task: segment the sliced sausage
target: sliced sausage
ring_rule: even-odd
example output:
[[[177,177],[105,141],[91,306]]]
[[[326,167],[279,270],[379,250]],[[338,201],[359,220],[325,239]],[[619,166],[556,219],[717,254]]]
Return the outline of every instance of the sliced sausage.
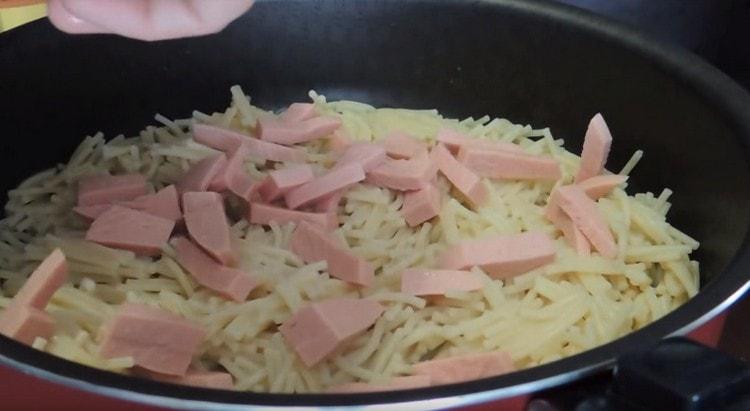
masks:
[[[371,300],[344,297],[330,299],[310,304],[300,309],[280,326],[279,330],[287,342],[295,351],[306,366],[311,367],[333,354],[340,348],[374,324],[384,310],[382,306],[376,302]]]
[[[135,364],[147,370],[163,374],[180,377],[185,375],[189,365],[199,346],[206,337],[206,331],[200,326],[182,317],[164,310],[141,304],[127,303],[120,306],[114,317],[104,324],[100,354],[103,358],[132,357]]]
[[[221,153],[203,159],[191,166],[189,170],[180,178],[176,185],[178,193],[182,194],[186,192],[201,191],[207,190],[215,176],[226,167],[227,159],[225,154]]]
[[[299,164],[290,166],[282,169],[270,171],[266,180],[265,179],[259,189],[259,193],[265,202],[271,202],[281,197],[292,188],[299,186],[313,180],[315,177],[312,167],[307,164]]]
[[[129,250],[140,255],[154,256],[160,254],[162,247],[166,244],[175,225],[174,221],[159,217],[143,212],[116,205],[100,215],[90,226],[85,236],[86,240],[110,247]]]
[[[229,227],[222,197],[218,193],[208,192],[189,192],[183,194],[183,204],[185,224],[191,238],[212,257],[223,265],[232,265],[237,261],[232,247]]]
[[[427,150],[426,145],[420,141],[412,137],[408,134],[400,131],[394,131],[387,135],[382,141],[383,146],[388,156],[395,159],[409,159],[414,157]]]
[[[416,190],[423,188],[432,181],[436,174],[437,168],[425,152],[407,160],[386,159],[384,163],[373,169],[367,173],[367,183],[377,186],[401,191]]]
[[[550,263],[554,260],[556,254],[553,242],[546,234],[539,232],[528,232],[519,234],[497,235],[484,238],[463,241],[445,250],[440,259],[440,267],[446,269],[455,269],[462,270],[478,266],[495,278],[507,278],[521,274]]]
[[[310,223],[301,221],[295,230],[290,241],[290,249],[307,263],[319,261],[327,261],[328,271],[331,276],[350,283],[365,286],[371,286],[374,278],[374,269],[372,265],[356,255],[339,243],[333,235]]]
[[[177,262],[186,269],[199,284],[237,302],[245,301],[249,293],[258,285],[258,281],[249,274],[242,271],[221,265],[188,239],[184,237],[175,237],[170,241],[175,249]]]
[[[581,188],[575,185],[558,187],[553,194],[560,207],[571,219],[575,225],[586,237],[594,248],[603,256],[607,258],[615,258],[618,252],[617,245],[606,221],[593,200],[587,196]]]
[[[575,182],[579,183],[602,173],[608,157],[612,142],[612,136],[608,127],[602,115],[598,112],[591,120],[586,131],[581,158],[580,168],[575,178]]]
[[[613,174],[602,174],[587,179],[576,184],[592,199],[596,200],[607,195],[616,187],[624,183],[628,178],[628,176]]]
[[[109,204],[121,201],[130,200],[143,195],[147,194],[148,190],[146,178],[142,175],[138,174],[114,175],[113,176],[107,175],[91,176],[80,179],[78,183],[78,206],[88,206],[100,204]]]
[[[284,145],[291,145],[310,141],[326,137],[338,129],[341,125],[341,120],[334,117],[316,117],[303,121],[293,122],[283,121],[269,117],[258,119],[258,131],[261,140]]]
[[[279,120],[286,122],[299,122],[313,118],[317,116],[318,114],[315,109],[315,105],[311,103],[292,103],[284,112],[279,115]]]
[[[304,221],[322,228],[329,231],[338,228],[338,219],[335,212],[308,212],[293,210],[261,203],[250,202],[248,221],[253,224],[267,225],[273,221],[280,225],[283,225],[292,222],[298,224]]]
[[[419,190],[404,192],[403,203],[401,210],[401,214],[409,226],[414,227],[438,215],[440,212],[442,204],[440,191],[432,183]]]
[[[488,201],[489,194],[486,187],[482,182],[479,176],[455,159],[451,153],[442,144],[438,144],[431,152],[431,156],[440,171],[463,196],[475,207],[480,207]]]
[[[365,179],[365,174],[361,165],[357,163],[351,163],[330,170],[325,174],[288,191],[284,196],[286,203],[289,208],[294,209],[313,203]]]
[[[471,146],[463,146],[458,153],[458,160],[468,168],[480,176],[495,179],[516,179],[527,180],[531,179],[548,180],[559,180],[562,176],[559,163],[554,159],[500,150],[492,150]]]

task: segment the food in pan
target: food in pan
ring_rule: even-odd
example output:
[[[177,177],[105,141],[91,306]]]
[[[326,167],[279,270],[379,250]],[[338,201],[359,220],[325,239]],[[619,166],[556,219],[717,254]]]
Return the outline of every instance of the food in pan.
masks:
[[[670,312],[699,291],[699,265],[689,257],[699,243],[666,222],[670,192],[626,194],[628,175],[642,155],[637,151],[616,175],[605,167],[613,138],[602,114],[591,119],[580,156],[566,150],[547,128],[538,129],[488,117],[448,120],[434,110],[379,109],[351,101],[331,102],[311,91],[312,103],[293,103],[279,114],[254,107],[239,87],[234,86],[230,108],[210,115],[195,111],[191,119],[173,121],[157,115],[158,126],[149,126],[137,136],[106,139],[100,134],[86,137],[67,162],[30,177],[9,193],[0,230],[0,332],[43,351],[90,366],[174,383],[259,392],[354,392],[412,388],[478,379],[546,363],[596,347],[640,328]]]

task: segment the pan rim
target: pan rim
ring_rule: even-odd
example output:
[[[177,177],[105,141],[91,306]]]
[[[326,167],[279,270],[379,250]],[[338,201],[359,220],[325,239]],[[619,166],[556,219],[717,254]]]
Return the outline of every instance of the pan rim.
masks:
[[[253,407],[273,409],[278,407],[356,409],[371,409],[386,405],[415,409],[432,409],[471,405],[513,397],[560,385],[611,368],[616,355],[624,351],[635,342],[655,342],[668,336],[686,334],[705,323],[735,302],[750,286],[750,235],[746,232],[745,238],[725,270],[720,275],[721,281],[711,281],[689,302],[663,318],[638,331],[586,352],[545,365],[497,377],[457,384],[396,392],[361,394],[266,394],[210,390],[148,381],[97,370],[49,355],[0,336],[0,364],[43,379],[96,394],[162,407],[181,409],[232,410]],[[513,12],[532,14],[611,41],[616,45],[641,55],[683,83],[699,96],[707,101],[732,125],[745,149],[745,158],[750,140],[750,95],[726,75],[687,50],[660,42],[627,26],[580,9],[543,0],[476,0],[471,4],[505,8]],[[448,3],[467,3],[460,0],[447,0]],[[418,0],[416,2],[433,2],[429,0]]]

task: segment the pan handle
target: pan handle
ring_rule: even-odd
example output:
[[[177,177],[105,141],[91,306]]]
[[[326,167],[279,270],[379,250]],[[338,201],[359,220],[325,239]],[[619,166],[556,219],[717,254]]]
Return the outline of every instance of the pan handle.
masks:
[[[654,346],[634,350],[621,356],[612,374],[593,377],[574,387],[566,387],[542,394],[529,403],[528,411],[548,411],[661,410],[712,411],[716,410],[737,411],[750,409],[750,367],[744,362],[720,351],[700,344],[686,338],[678,337],[663,340]]]

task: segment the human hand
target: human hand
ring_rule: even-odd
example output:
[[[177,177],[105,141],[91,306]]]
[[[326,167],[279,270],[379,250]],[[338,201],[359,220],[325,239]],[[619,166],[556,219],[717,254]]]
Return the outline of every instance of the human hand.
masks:
[[[148,41],[205,35],[219,31],[250,8],[254,0],[48,0],[48,16],[52,23],[61,30],[70,33],[111,33]]]

